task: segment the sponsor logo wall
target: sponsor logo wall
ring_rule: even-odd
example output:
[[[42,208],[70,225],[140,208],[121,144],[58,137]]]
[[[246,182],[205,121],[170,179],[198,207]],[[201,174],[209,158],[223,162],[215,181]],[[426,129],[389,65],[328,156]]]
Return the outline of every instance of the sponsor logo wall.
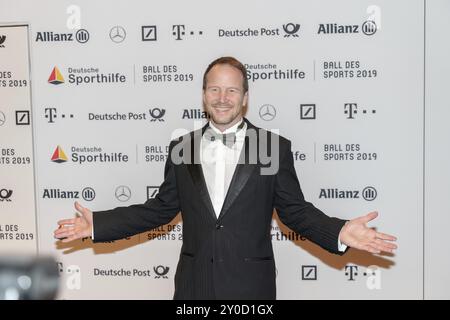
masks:
[[[29,44],[28,40],[29,28],[25,25],[0,25],[0,134],[0,253],[6,254],[35,253],[37,248],[35,193],[33,143],[32,128],[34,124],[31,115],[31,97],[29,59]]]
[[[271,232],[277,266],[278,299],[343,298],[377,299],[422,297],[422,189],[423,53],[423,1],[383,2],[378,6],[369,1],[353,1],[346,6],[328,0],[319,6],[305,1],[284,3],[239,2],[232,0],[220,15],[205,1],[200,1],[203,10],[198,11],[188,3],[178,2],[176,11],[168,4],[139,3],[130,8],[104,1],[99,5],[83,1],[67,14],[67,4],[52,5],[51,13],[22,9],[20,20],[30,22],[30,28],[0,28],[0,57],[11,51],[24,53],[23,57],[9,53],[10,63],[1,65],[0,74],[0,151],[0,209],[0,248],[31,248],[57,257],[62,286],[59,295],[60,299],[172,299],[175,272],[182,241],[182,222],[179,215],[169,224],[129,238],[95,245],[90,238],[70,244],[58,243],[52,236],[57,221],[74,213],[73,202],[77,201],[94,211],[144,202],[155,197],[162,180],[170,139],[202,126],[209,118],[202,108],[202,76],[207,64],[218,56],[233,55],[246,64],[250,89],[250,101],[247,118],[259,127],[276,130],[291,140],[295,165],[305,197],[328,214],[348,219],[375,210],[381,212],[376,227],[398,236],[400,249],[395,256],[373,256],[352,250],[342,258],[329,254],[282,224],[275,213]],[[31,113],[30,86],[27,42],[32,46],[31,64],[33,108]],[[406,5],[409,19],[400,24],[397,18]],[[102,19],[104,6],[114,14]],[[20,39],[24,47],[13,48]],[[61,19],[52,19],[50,14],[59,14]],[[33,175],[33,162],[36,168],[36,184]]]

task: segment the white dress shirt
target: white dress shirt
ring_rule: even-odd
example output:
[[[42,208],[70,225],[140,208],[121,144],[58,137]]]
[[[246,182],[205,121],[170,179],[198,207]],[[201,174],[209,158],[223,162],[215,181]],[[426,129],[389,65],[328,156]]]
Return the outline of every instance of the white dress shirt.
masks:
[[[240,122],[222,132],[218,129],[210,122],[209,125],[215,132],[219,134],[236,133],[236,140],[232,148],[224,145],[222,141],[218,139],[211,141],[204,137],[201,140],[200,151],[200,159],[206,184],[217,218],[222,208],[224,201],[240,156],[241,151],[244,143],[247,124],[245,123],[241,130],[237,130],[243,119]]]

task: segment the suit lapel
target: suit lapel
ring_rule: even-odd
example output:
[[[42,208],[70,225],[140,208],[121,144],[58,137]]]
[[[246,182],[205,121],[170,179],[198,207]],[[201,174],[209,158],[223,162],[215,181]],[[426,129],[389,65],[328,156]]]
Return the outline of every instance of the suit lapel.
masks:
[[[195,131],[191,134],[190,149],[190,154],[187,156],[190,158],[187,167],[188,171],[189,171],[194,184],[198,191],[200,196],[204,203],[214,220],[218,220],[217,219],[207,187],[200,160],[200,143],[202,136],[208,125],[205,125],[200,132],[200,130]]]
[[[247,130],[243,150],[240,155],[239,161],[237,165],[228,189],[219,217],[217,218],[206,184],[200,160],[200,143],[202,136],[208,125],[205,125],[200,132],[200,129],[191,133],[190,149],[191,151],[188,155],[187,162],[187,168],[190,174],[194,184],[198,191],[201,198],[214,220],[220,219],[227,213],[234,202],[248,181],[253,172],[259,165],[259,158],[256,159],[250,155],[250,151],[255,152],[251,147],[250,141],[248,133],[250,128],[254,133],[255,131],[257,141],[253,141],[252,144],[255,143],[258,147],[259,135],[258,128],[253,125],[245,118],[243,119],[247,124]]]
[[[253,172],[258,165],[256,159],[250,156],[250,151],[254,152],[256,151],[250,148],[250,141],[248,133],[250,129],[257,133],[256,137],[258,140],[258,131],[256,127],[251,124],[248,120],[244,118],[247,124],[247,130],[243,150],[240,155],[239,161],[237,165],[231,181],[220,213],[218,219],[220,219],[227,213],[234,202],[244,187]],[[252,142],[258,146],[257,140]]]

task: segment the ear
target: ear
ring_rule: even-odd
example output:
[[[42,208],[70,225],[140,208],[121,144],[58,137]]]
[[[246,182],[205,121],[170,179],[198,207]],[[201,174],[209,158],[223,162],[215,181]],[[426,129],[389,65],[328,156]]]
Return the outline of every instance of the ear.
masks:
[[[203,105],[205,108],[206,104],[206,95],[205,90],[202,90],[202,99]]]
[[[243,101],[243,106],[247,107],[248,105],[248,91],[244,94]]]

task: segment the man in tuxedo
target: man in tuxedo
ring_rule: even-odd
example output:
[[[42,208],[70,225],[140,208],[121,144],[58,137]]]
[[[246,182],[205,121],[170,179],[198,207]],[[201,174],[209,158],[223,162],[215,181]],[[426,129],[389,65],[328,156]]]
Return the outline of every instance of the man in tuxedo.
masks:
[[[247,73],[242,63],[231,57],[222,57],[212,62],[205,71],[203,82],[203,102],[210,119],[209,123],[200,130],[194,131],[171,142],[169,148],[169,156],[165,166],[165,177],[157,196],[142,204],[93,213],[76,202],[75,207],[80,214],[77,218],[61,220],[54,236],[66,242],[92,235],[94,242],[115,240],[143,232],[168,223],[181,211],[183,223],[183,243],[175,278],[175,299],[276,299],[275,266],[270,233],[273,209],[275,208],[282,222],[291,229],[332,253],[343,254],[349,246],[373,253],[392,252],[396,248],[395,237],[375,231],[365,225],[377,216],[376,211],[348,221],[327,216],[304,199],[294,166],[290,140],[256,127],[243,116],[248,99]]]

